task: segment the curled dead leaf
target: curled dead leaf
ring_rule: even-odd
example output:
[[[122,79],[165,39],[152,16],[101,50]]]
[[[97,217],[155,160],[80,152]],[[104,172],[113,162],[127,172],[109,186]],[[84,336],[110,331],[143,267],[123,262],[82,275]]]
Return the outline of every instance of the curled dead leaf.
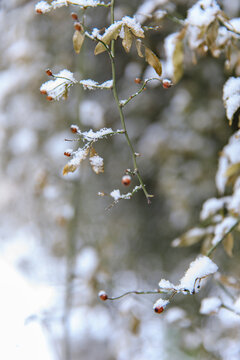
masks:
[[[145,58],[149,65],[152,66],[158,75],[161,76],[162,72],[162,67],[161,63],[159,59],[153,52],[153,51],[146,47],[145,48]]]

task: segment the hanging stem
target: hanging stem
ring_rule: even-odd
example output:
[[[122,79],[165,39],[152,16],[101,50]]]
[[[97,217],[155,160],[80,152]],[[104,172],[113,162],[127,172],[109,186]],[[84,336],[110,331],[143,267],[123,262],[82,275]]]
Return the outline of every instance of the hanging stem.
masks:
[[[137,166],[136,155],[131,141],[128,134],[125,122],[125,120],[121,104],[119,100],[119,99],[116,86],[116,69],[114,57],[115,55],[115,44],[113,39],[111,42],[111,51],[108,47],[107,52],[108,52],[111,63],[112,70],[113,88],[113,93],[116,104],[118,108],[120,118],[123,130],[129,147],[131,151],[134,168],[134,171],[137,176],[140,183],[143,191],[147,199],[148,203],[150,203],[150,197],[152,197],[152,195],[148,194],[142,178],[140,174]],[[114,6],[115,0],[111,0],[111,24],[115,23],[114,22]]]

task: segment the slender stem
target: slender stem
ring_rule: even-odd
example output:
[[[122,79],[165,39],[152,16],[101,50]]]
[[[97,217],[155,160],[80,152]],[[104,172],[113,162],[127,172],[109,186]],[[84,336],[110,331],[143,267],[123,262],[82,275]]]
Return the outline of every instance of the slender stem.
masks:
[[[141,295],[156,294],[162,293],[162,292],[159,288],[158,290],[146,291],[129,291],[120,295],[116,297],[108,297],[108,300],[116,300],[124,297],[131,294]]]
[[[223,304],[222,303],[221,307],[226,309],[234,313],[235,314],[240,316],[240,312],[239,312],[232,308],[227,305]]]
[[[151,78],[146,80],[145,80],[141,88],[135,93],[130,96],[127,100],[120,102],[120,104],[122,108],[127,104],[134,98],[140,94],[145,90],[145,87],[147,83],[153,80],[157,80],[161,82],[163,81],[159,78]]]
[[[229,231],[225,233],[219,242],[218,242],[210,248],[206,254],[206,256],[210,257],[210,256],[212,253],[220,243],[224,240],[226,236],[230,233],[239,225],[240,221],[240,218],[229,230]]]
[[[132,154],[132,158],[135,172],[141,185],[143,191],[147,199],[148,203],[150,203],[150,198],[151,196],[147,191],[142,178],[138,170],[136,158],[136,155],[132,144],[128,134],[125,122],[123,111],[119,99],[116,86],[116,70],[114,58],[115,54],[115,44],[113,39],[111,42],[111,50],[110,52],[107,48],[110,59],[112,69],[113,89],[113,93],[116,104],[117,105],[122,125],[127,142]],[[114,4],[115,0],[111,0],[111,24],[115,23],[114,22]]]

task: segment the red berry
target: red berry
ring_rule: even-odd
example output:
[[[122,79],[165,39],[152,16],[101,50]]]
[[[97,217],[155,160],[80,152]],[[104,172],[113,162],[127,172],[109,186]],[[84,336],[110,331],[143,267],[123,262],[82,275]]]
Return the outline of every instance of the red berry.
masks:
[[[134,82],[137,84],[139,84],[143,81],[139,78],[135,78]]]
[[[78,126],[74,125],[71,125],[70,130],[71,128],[72,133],[77,133],[78,131]]]
[[[100,291],[98,295],[99,297],[102,301],[106,301],[108,298],[108,296],[105,291],[101,290],[103,291]]]
[[[129,186],[131,182],[131,176],[129,175],[125,175],[123,176],[121,181],[124,186]]]
[[[37,9],[36,12],[36,13],[41,14],[42,14],[42,10],[41,9]]]
[[[52,76],[53,75],[51,70],[49,68],[48,70],[47,68],[46,73],[48,76]]]
[[[154,309],[155,312],[160,314],[160,312],[161,314],[164,310],[163,306],[156,306]]]
[[[68,151],[65,151],[64,154],[65,156],[70,157],[71,155],[72,154]]]
[[[74,25],[75,30],[80,31],[82,31],[82,27],[80,23],[79,22],[75,22]]]
[[[171,87],[172,85],[172,84],[171,80],[167,79],[164,79],[162,82],[162,84],[163,88],[167,89]]]
[[[45,90],[40,90],[40,93],[44,95],[48,94],[47,93],[47,91]]]
[[[76,13],[72,12],[71,15],[72,19],[76,21],[78,21],[78,15]]]
[[[53,97],[49,96],[48,96],[45,98],[49,101],[52,101],[53,99]]]

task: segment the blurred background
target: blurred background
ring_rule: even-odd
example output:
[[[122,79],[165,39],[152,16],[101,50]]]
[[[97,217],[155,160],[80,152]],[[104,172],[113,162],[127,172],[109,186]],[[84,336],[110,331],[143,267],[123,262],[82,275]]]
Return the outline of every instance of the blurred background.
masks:
[[[156,84],[151,86],[125,108],[127,127],[136,149],[140,154],[139,167],[148,190],[154,196],[151,206],[147,205],[143,192],[139,192],[130,200],[122,201],[107,211],[111,198],[96,196],[99,191],[110,193],[114,188],[126,193],[121,181],[125,169],[132,167],[130,153],[124,137],[120,135],[98,143],[95,148],[105,161],[105,174],[95,175],[86,161],[76,173],[62,177],[62,170],[67,160],[62,153],[70,146],[64,139],[73,137],[69,125],[76,124],[83,130],[105,127],[122,128],[110,91],[85,91],[79,86],[71,88],[68,100],[49,103],[39,92],[40,85],[48,79],[44,69],[50,68],[55,73],[66,67],[79,78],[102,82],[111,78],[111,68],[106,54],[93,56],[94,44],[87,39],[79,56],[75,54],[72,46],[73,22],[69,14],[77,8],[65,7],[44,15],[37,15],[34,10],[35,1],[17,0],[0,0],[0,145],[1,149],[0,196],[1,221],[0,234],[0,278],[1,290],[0,305],[1,359],[67,360],[86,359],[112,360],[213,359],[235,360],[240,358],[239,331],[240,319],[223,310],[218,316],[207,317],[199,314],[200,298],[219,291],[212,279],[197,296],[187,297],[181,295],[174,300],[168,310],[159,316],[151,310],[157,296],[133,296],[114,302],[101,303],[97,295],[99,290],[105,289],[109,295],[118,295],[127,290],[156,288],[161,277],[177,283],[188,266],[201,250],[201,244],[185,248],[171,248],[171,241],[199,222],[199,214],[203,201],[216,195],[215,178],[219,153],[233,131],[228,125],[222,101],[222,86],[230,74],[224,71],[224,58],[215,59],[208,55],[199,58],[195,66],[186,55],[184,76],[177,85],[167,90]],[[134,51],[126,54],[118,42],[116,51],[118,87],[121,99],[125,99],[140,88],[133,80],[140,76],[149,77],[150,69]],[[163,40],[169,34],[180,29],[179,25],[167,19],[160,22],[161,30],[149,32],[146,41],[153,50],[164,59]],[[239,252],[230,260],[220,248],[216,254],[215,260],[227,274],[239,274]],[[86,26],[102,28],[110,22],[105,8],[87,10]],[[156,1],[157,7],[184,16],[195,1]],[[143,1],[116,1],[116,19],[136,14]],[[218,2],[230,17],[240,17],[240,5],[238,0]]]

